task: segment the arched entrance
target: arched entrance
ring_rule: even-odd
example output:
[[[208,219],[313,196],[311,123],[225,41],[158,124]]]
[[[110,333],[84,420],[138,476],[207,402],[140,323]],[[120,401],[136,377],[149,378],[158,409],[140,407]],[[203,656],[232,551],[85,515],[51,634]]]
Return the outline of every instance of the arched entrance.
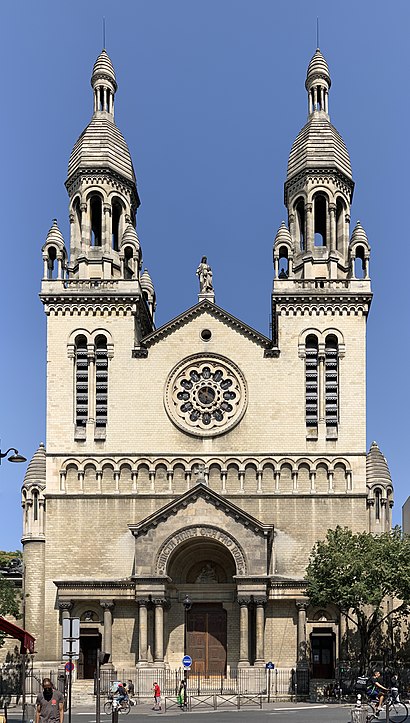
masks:
[[[186,612],[184,622],[184,653],[189,654],[193,661],[192,670],[197,673],[213,675],[225,674],[227,662],[228,624],[228,614],[232,614],[231,605],[236,587],[233,577],[236,573],[235,562],[232,555],[224,545],[211,539],[193,538],[179,546],[169,560],[168,573],[178,591],[179,597],[188,595],[192,602],[191,608]]]

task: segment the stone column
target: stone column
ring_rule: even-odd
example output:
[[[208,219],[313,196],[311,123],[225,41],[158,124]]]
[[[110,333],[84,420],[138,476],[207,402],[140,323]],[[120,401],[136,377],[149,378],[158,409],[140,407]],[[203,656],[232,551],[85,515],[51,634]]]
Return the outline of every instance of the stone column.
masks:
[[[295,602],[298,611],[297,634],[297,666],[300,668],[305,668],[308,666],[307,655],[306,625],[306,613],[308,605],[306,601]]]
[[[329,203],[330,230],[330,250],[335,252],[336,248],[336,205],[333,203]]]
[[[264,637],[265,617],[264,608],[265,610],[266,598],[259,598],[255,600],[256,608],[256,651],[255,666],[260,666],[264,665]]]
[[[249,605],[249,598],[238,598],[238,602],[240,607],[240,640],[239,667],[249,666],[249,611],[248,607]]]
[[[70,617],[70,612],[73,606],[72,602],[70,601],[62,601],[57,604],[61,613],[61,619],[69,619]]]
[[[100,601],[100,604],[103,609],[103,622],[104,626],[103,643],[104,652],[109,653],[110,655],[110,663],[112,660],[112,611],[114,607],[114,603],[111,599],[110,601]]]
[[[139,600],[139,665],[147,665],[147,655],[148,633],[148,600]]]
[[[312,252],[314,245],[314,238],[313,215],[313,203],[306,203],[305,209],[306,211],[306,221],[305,242],[305,246],[307,251]]]
[[[162,667],[164,664],[164,611],[165,599],[154,599],[155,611],[155,633],[154,656],[154,664]]]

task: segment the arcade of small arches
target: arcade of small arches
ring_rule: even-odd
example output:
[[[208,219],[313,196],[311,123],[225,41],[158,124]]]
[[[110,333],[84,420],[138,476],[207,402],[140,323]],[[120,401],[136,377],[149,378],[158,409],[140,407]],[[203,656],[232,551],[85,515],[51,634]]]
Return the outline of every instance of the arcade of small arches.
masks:
[[[221,460],[209,460],[203,472],[205,483],[219,494],[344,494],[353,491],[353,475],[349,463],[342,459],[330,463],[324,459],[311,460],[307,459],[292,460],[288,459],[277,460],[266,458],[262,460],[229,460],[225,462]],[[203,464],[202,460],[179,460],[171,461],[163,459],[140,459],[135,462],[129,459],[118,460],[108,459],[97,462],[92,459],[81,461],[68,458],[60,472],[60,491],[69,494],[79,493],[100,494],[183,494],[195,485],[198,474],[198,466]]]

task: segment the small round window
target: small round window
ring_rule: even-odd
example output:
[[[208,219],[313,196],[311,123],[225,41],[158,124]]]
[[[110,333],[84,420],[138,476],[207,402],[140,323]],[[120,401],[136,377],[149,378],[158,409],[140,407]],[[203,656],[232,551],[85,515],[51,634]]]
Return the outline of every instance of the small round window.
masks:
[[[203,329],[201,332],[201,337],[203,341],[208,341],[211,339],[212,335],[211,331],[208,329]]]

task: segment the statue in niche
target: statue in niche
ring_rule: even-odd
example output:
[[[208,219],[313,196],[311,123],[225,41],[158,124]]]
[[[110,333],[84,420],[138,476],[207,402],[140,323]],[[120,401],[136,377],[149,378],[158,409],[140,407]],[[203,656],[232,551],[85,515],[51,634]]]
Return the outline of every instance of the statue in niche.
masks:
[[[213,279],[212,270],[207,261],[207,257],[203,256],[201,261],[195,274],[199,277],[200,293],[209,293],[213,292]]]
[[[96,617],[95,613],[93,611],[89,610],[83,614],[82,619],[83,622],[91,622],[95,621]]]
[[[197,583],[209,583],[218,582],[217,574],[214,566],[208,561],[203,567],[200,572],[195,581]]]

